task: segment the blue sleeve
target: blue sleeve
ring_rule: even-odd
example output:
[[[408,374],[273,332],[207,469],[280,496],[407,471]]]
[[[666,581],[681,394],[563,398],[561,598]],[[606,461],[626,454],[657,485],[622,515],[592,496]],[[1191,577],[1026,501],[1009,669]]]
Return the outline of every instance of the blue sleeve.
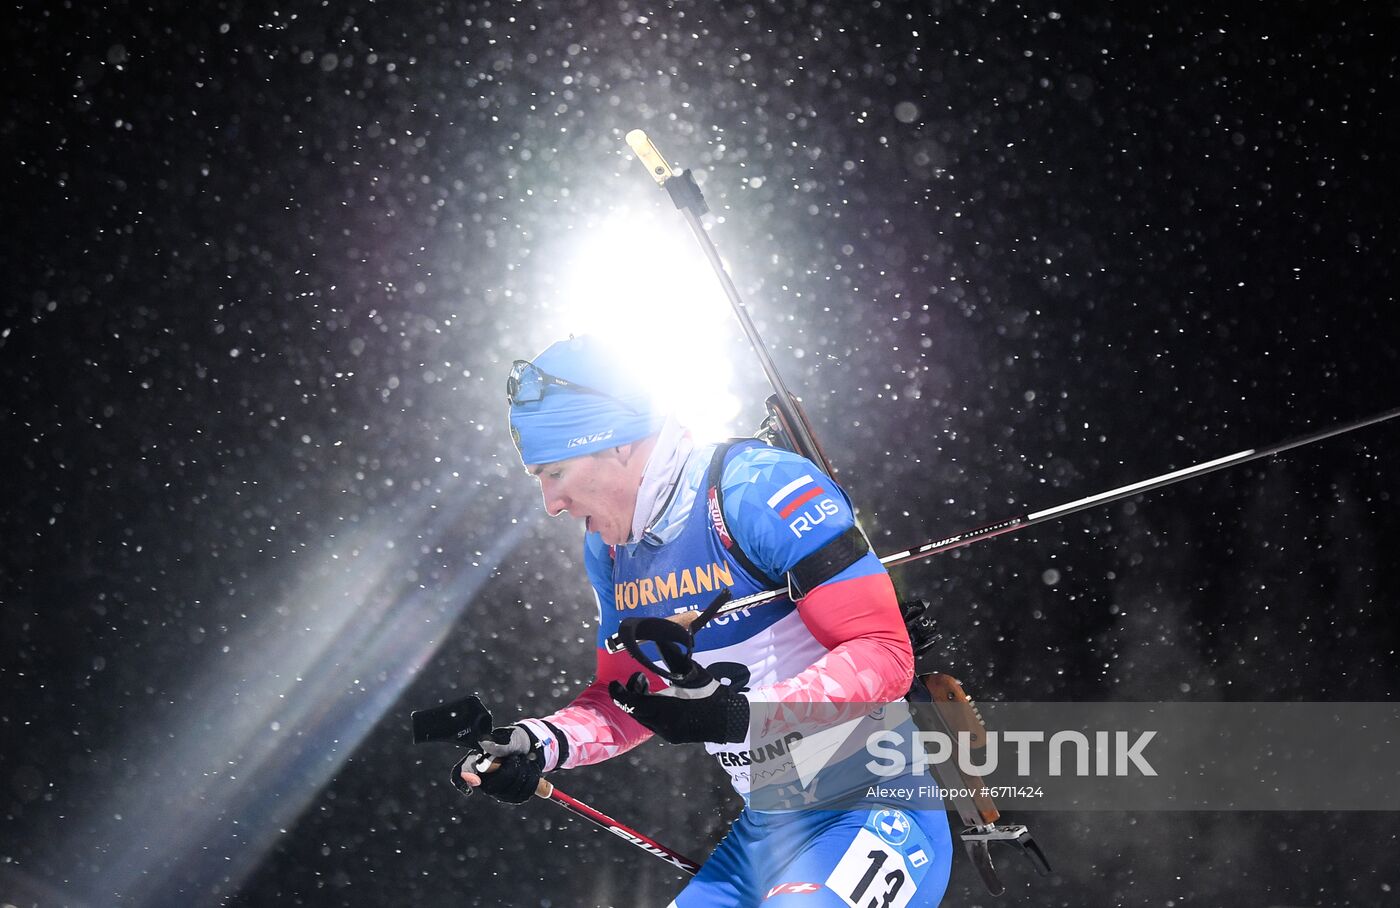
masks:
[[[855,524],[853,509],[844,491],[809,460],[779,448],[754,446],[732,454],[722,473],[725,518],[732,534],[755,564],[774,578],[781,578],[807,555],[813,553]],[[884,569],[870,554],[852,567],[853,576]]]

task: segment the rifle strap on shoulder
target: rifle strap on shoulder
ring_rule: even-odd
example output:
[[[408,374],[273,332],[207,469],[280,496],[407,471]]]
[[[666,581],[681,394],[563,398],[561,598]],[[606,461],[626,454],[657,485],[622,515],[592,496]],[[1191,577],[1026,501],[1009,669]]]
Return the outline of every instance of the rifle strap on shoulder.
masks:
[[[860,528],[852,526],[817,550],[809,554],[792,567],[786,578],[790,598],[795,602],[806,596],[809,592],[843,571],[872,550]],[[756,565],[729,531],[723,510],[722,474],[730,450],[750,439],[732,439],[717,445],[709,467],[706,493],[709,516],[722,545],[744,570],[768,589],[780,589],[781,583]]]
[[[723,510],[722,474],[728,454],[737,446],[753,439],[731,439],[717,445],[709,467],[707,478],[707,505],[711,522],[724,548],[750,576],[762,584],[765,589],[779,589],[782,585],[754,563],[729,531]]]

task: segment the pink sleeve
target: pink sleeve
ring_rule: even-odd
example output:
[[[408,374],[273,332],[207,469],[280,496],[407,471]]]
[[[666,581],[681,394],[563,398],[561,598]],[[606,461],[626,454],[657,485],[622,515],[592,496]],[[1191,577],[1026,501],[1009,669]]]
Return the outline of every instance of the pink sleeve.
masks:
[[[627,652],[609,653],[601,649],[598,653],[596,678],[569,705],[543,719],[553,725],[567,739],[568,749],[567,757],[560,768],[571,768],[598,763],[626,752],[649,738],[653,733],[615,705],[608,692],[608,683],[613,680],[623,681],[640,669],[637,663]],[[648,670],[647,676],[653,691],[662,689],[667,683]]]
[[[798,610],[810,632],[831,651],[796,676],[747,693],[751,701],[796,704],[878,704],[896,701],[907,693],[913,676],[913,654],[892,584],[886,572],[881,571],[820,586],[798,604]]]

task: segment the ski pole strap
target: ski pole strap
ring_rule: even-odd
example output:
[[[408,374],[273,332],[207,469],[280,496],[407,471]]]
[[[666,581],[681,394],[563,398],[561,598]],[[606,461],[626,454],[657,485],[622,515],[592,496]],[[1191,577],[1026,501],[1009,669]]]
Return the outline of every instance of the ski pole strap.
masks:
[[[414,743],[439,742],[473,744],[489,734],[493,726],[490,712],[477,695],[471,695],[443,705],[413,711],[411,717]]]
[[[617,633],[624,648],[641,666],[673,682],[684,679],[694,665],[692,656],[694,641],[691,630],[674,621],[657,617],[634,617],[625,619],[619,625]],[[643,641],[655,644],[664,665],[658,666],[641,648]]]
[[[715,617],[726,603],[732,599],[732,589],[726,588],[719,593],[689,626],[691,634],[697,633]]]

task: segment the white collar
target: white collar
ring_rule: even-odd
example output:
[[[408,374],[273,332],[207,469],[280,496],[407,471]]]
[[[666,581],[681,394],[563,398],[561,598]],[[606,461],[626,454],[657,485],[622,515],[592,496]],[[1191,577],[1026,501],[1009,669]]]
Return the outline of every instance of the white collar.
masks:
[[[638,492],[629,542],[638,542],[661,515],[672,498],[682,473],[682,468],[695,445],[689,431],[673,417],[667,417],[647,462]]]

